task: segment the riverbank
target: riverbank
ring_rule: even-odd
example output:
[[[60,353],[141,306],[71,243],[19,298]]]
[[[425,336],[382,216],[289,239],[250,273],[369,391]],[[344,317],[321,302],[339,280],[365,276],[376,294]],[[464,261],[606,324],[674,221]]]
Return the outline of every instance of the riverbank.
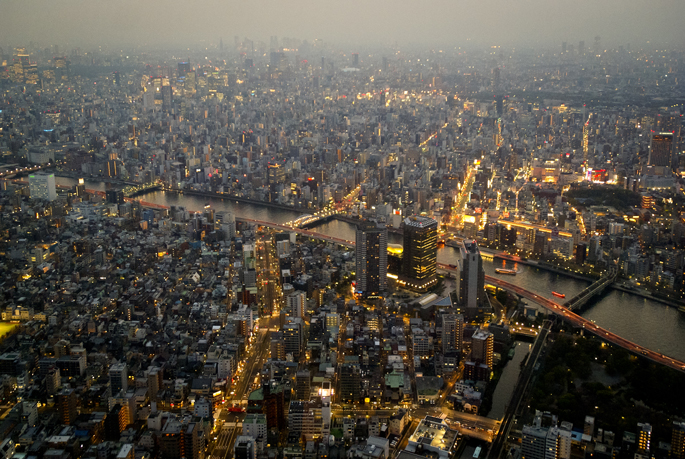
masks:
[[[311,209],[277,203],[269,202],[231,195],[223,193],[213,192],[205,192],[189,190],[173,190],[163,189],[164,192],[174,193],[182,195],[187,195],[191,196],[204,197],[212,199],[219,199],[244,203],[286,210],[296,211],[306,213],[312,213],[317,211],[317,209]]]
[[[575,279],[582,280],[590,282],[594,282],[599,278],[580,274],[554,266],[546,262],[542,261],[530,260],[532,261],[528,261],[522,262],[531,266],[543,269],[552,272],[570,277]]]
[[[674,308],[679,308],[683,306],[683,304],[657,297],[653,295],[647,291],[643,289],[636,289],[631,287],[627,287],[620,284],[615,283],[609,286],[610,288],[638,296],[654,301],[661,303]]]

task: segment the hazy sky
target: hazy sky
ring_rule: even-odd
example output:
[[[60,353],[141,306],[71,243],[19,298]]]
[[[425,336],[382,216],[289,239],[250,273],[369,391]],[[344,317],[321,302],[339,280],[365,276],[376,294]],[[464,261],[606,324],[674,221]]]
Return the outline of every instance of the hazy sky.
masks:
[[[45,46],[52,44],[79,46],[149,44],[191,45],[203,40],[216,43],[220,36],[229,47],[235,35],[268,42],[269,35],[307,39],[319,38],[333,42],[368,44],[413,43],[459,46],[469,39],[476,44],[510,46],[533,45],[558,47],[563,40],[575,45],[583,39],[589,47],[597,34],[607,46],[630,43],[635,48],[649,40],[656,43],[685,44],[685,0],[328,0],[0,0],[0,46],[24,44],[33,41]]]

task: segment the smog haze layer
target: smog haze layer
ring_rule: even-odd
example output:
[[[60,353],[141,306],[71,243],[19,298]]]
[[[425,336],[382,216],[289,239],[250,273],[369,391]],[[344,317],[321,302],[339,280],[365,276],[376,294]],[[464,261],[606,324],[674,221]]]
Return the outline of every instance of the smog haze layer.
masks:
[[[348,0],[344,1],[324,0],[252,0],[248,2],[232,0],[126,0],[112,1],[90,0],[4,0],[0,5],[0,44],[14,46],[34,41],[43,44],[60,43],[71,46],[139,46],[168,47],[216,44],[221,37],[226,42],[237,36],[266,41],[272,35],[358,45],[412,44],[434,46],[524,46],[543,47],[563,41],[574,43],[584,39],[588,44],[597,36],[602,37],[603,46],[633,45],[640,48],[647,43],[675,47],[685,45],[685,30],[680,23],[685,15],[685,2],[678,0],[578,0],[574,1],[542,0],[484,0],[478,1],[446,0]]]

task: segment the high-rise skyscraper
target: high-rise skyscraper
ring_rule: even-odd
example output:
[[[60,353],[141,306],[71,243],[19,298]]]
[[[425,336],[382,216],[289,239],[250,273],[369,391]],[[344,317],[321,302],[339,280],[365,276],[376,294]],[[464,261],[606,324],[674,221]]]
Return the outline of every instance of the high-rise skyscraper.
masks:
[[[360,224],[357,229],[356,236],[356,292],[365,297],[380,297],[387,288],[387,229],[385,224],[368,221]]]
[[[31,174],[29,177],[29,184],[30,196],[35,199],[42,199],[50,201],[54,201],[57,197],[56,190],[55,178],[54,174]]]
[[[678,115],[664,115],[660,114],[655,117],[654,127],[655,131],[662,132],[671,133],[673,134],[672,153],[672,166],[675,171],[679,165],[681,157],[679,157],[680,149],[680,143],[682,124],[682,117]]]
[[[590,127],[589,125],[592,115],[591,113],[587,120],[583,126],[583,137],[582,141],[583,157],[584,163],[587,168],[588,153],[589,147],[589,139]]]
[[[303,325],[300,318],[295,319],[297,320],[292,320],[283,327],[282,329],[284,344],[284,350],[286,355],[291,354],[294,362],[298,362],[302,351],[302,329]]]
[[[352,56],[353,60],[352,65],[354,68],[358,68],[359,66],[359,54],[357,53],[353,53]]]
[[[190,72],[191,68],[190,67],[190,63],[188,62],[179,62],[177,65],[178,77],[185,76],[185,75]]]
[[[296,291],[289,295],[286,299],[286,307],[288,314],[292,317],[300,317],[304,318],[306,310],[306,292],[300,291]]]
[[[430,218],[418,216],[413,216],[404,219],[403,236],[402,282],[406,282],[407,287],[420,290],[425,290],[437,282],[436,274],[437,262],[437,238],[438,222]]]
[[[128,369],[126,363],[122,362],[114,364],[110,366],[109,372],[110,386],[112,395],[115,396],[121,391],[125,392],[128,388]]]
[[[346,363],[342,365],[340,372],[340,400],[343,402],[359,402],[361,395],[361,384],[360,370],[358,364]]]
[[[442,314],[442,334],[441,338],[443,354],[452,351],[461,351],[463,342],[464,317],[460,314]]]
[[[309,400],[310,398],[311,383],[310,372],[307,370],[301,370],[296,373],[295,398],[298,400]]]
[[[234,452],[233,457],[236,459],[256,459],[256,448],[255,439],[250,436],[246,436],[240,435],[236,440],[234,446]]]
[[[536,417],[534,425],[524,425],[522,429],[521,459],[560,459],[559,442],[559,429],[555,426],[547,428],[541,426],[539,417]]]
[[[672,430],[671,443],[671,456],[678,459],[685,459],[685,422],[673,422]]]
[[[481,255],[476,242],[465,240],[460,245],[460,258],[457,265],[458,271],[456,292],[459,304],[459,307],[463,309],[467,317],[472,318],[480,315],[485,311],[487,300],[484,287],[484,273]]]
[[[674,143],[673,133],[669,132],[656,132],[652,133],[648,163],[649,166],[666,167],[670,167],[673,161]]]
[[[477,330],[472,337],[471,354],[471,360],[480,363],[484,364],[491,368],[493,367],[494,343],[494,335],[486,330]]]
[[[649,452],[651,448],[651,442],[652,426],[648,423],[638,423],[637,442],[637,449],[645,452]]]
[[[64,388],[57,396],[58,407],[61,423],[65,425],[70,425],[77,418],[77,396],[75,390],[71,388]]]

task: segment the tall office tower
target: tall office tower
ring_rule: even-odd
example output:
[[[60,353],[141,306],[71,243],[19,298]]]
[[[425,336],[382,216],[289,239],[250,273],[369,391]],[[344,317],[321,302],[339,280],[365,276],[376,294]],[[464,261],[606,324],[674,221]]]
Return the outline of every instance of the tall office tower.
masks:
[[[270,357],[272,360],[285,361],[285,346],[283,334],[282,332],[272,332],[270,339]]]
[[[333,392],[332,386],[330,381],[326,380],[323,381],[319,390],[319,395],[321,399],[322,434],[325,439],[330,434],[332,413],[331,400],[331,396]]]
[[[29,174],[29,184],[30,196],[35,199],[42,199],[50,201],[54,201],[57,197],[56,190],[55,178],[54,174]]]
[[[601,54],[601,37],[597,36],[596,36],[594,40],[594,49],[595,55],[597,55]]]
[[[226,240],[230,240],[234,238],[236,233],[236,228],[235,215],[230,212],[226,211],[224,212],[217,212],[215,215],[215,229],[220,229],[224,234]]]
[[[28,84],[38,84],[39,78],[38,72],[38,68],[36,63],[30,63],[25,68],[25,82]]]
[[[159,367],[149,367],[147,377],[147,381],[148,395],[151,400],[156,400],[158,393],[163,386],[163,370]]]
[[[589,145],[589,139],[590,127],[589,125],[592,115],[591,113],[583,127],[583,137],[582,141],[583,157],[584,163],[587,168],[588,155]]]
[[[234,447],[233,457],[236,459],[256,459],[256,446],[255,439],[250,436],[242,436],[238,436],[235,442]]]
[[[171,85],[164,85],[161,87],[162,103],[162,108],[167,111],[171,110],[172,106],[172,98],[173,94]]]
[[[121,434],[126,428],[128,419],[127,410],[119,404],[115,404],[108,413],[104,421],[104,438],[108,441],[119,441]]]
[[[301,370],[297,371],[296,375],[295,398],[298,400],[310,400],[311,383],[310,372],[307,370]]]
[[[15,52],[13,60],[13,64],[12,68],[13,72],[13,81],[18,82],[24,82],[26,76],[26,72],[29,66],[29,55],[26,50],[26,48],[15,48]]]
[[[112,396],[116,396],[120,391],[126,392],[128,388],[128,369],[126,363],[122,362],[114,364],[110,366],[109,372],[109,376],[111,392]]]
[[[269,380],[268,375],[262,374],[262,389],[264,396],[263,412],[266,416],[267,422],[267,429],[276,429],[280,430],[285,428],[286,409],[285,404],[283,385],[273,381]]]
[[[438,222],[430,218],[418,216],[413,216],[404,219],[403,236],[403,251],[402,268],[403,279],[408,287],[421,290],[425,290],[437,282],[436,274],[437,260],[437,242]]]
[[[270,54],[270,70],[277,70],[275,69],[283,70],[285,62],[285,54],[281,52],[273,51]]]
[[[460,258],[457,265],[458,271],[456,292],[458,299],[460,308],[464,308],[466,315],[470,318],[482,314],[485,310],[487,300],[484,287],[484,272],[482,262],[482,258],[476,242],[464,240],[460,244],[459,248],[460,252]]]
[[[75,390],[70,388],[64,388],[57,396],[57,400],[60,417],[60,422],[65,425],[70,425],[77,418],[77,396]]]
[[[53,61],[55,69],[55,75],[56,79],[60,80],[64,80],[68,79],[68,73],[69,67],[68,62],[66,56],[56,56],[58,57],[53,57]]]
[[[442,333],[441,337],[443,354],[450,351],[461,351],[463,343],[464,317],[460,314],[441,314],[442,322]]]
[[[251,413],[246,416],[243,422],[242,433],[243,436],[248,436],[256,440],[257,451],[259,452],[263,451],[266,444],[268,432],[266,416],[262,413]]]
[[[381,297],[387,288],[387,229],[385,224],[371,221],[366,221],[359,225],[356,232],[356,292],[367,298],[372,298]]]
[[[501,71],[499,67],[497,67],[492,70],[493,78],[493,79],[492,83],[495,89],[499,88],[501,81]]]
[[[642,451],[649,452],[651,447],[650,442],[651,442],[652,426],[648,423],[638,423],[639,430],[637,436],[637,449]]]
[[[200,423],[192,422],[184,422],[182,430],[183,430],[182,449],[182,457],[189,459],[199,459],[204,449],[205,439]]]
[[[673,422],[672,430],[671,445],[671,456],[678,459],[685,459],[685,422]]]
[[[562,54],[566,54],[567,50],[567,42],[562,42]]]
[[[340,375],[340,400],[343,402],[358,402],[361,397],[361,387],[360,370],[358,365],[350,363],[346,363],[342,365]]]
[[[243,259],[244,265],[246,269],[256,269],[256,265],[255,246],[254,244],[243,244]]]
[[[655,117],[654,127],[655,126],[654,130],[658,132],[673,133],[672,156],[672,166],[674,171],[678,168],[681,159],[679,154],[680,152],[680,144],[682,124],[681,121],[682,117],[674,115],[662,115],[660,114]]]
[[[578,53],[579,55],[583,55],[585,52],[585,42],[581,40],[582,41],[579,41],[578,49]]]
[[[494,335],[486,330],[477,330],[472,337],[471,354],[471,360],[477,362],[482,363],[491,368],[493,367],[493,359]]]
[[[388,58],[387,57],[383,57],[382,60],[382,70],[383,72],[387,72],[389,68],[388,62]]]
[[[674,143],[674,138],[673,133],[667,132],[656,132],[652,134],[648,162],[648,166],[666,167],[670,167],[673,161]]]
[[[497,95],[496,96],[496,107],[497,115],[501,117],[503,114],[503,95],[499,94]]]
[[[304,318],[306,310],[306,292],[300,291],[296,291],[287,296],[286,301],[286,308],[288,312],[291,317],[297,317]]]
[[[178,75],[179,77],[184,76],[191,71],[190,64],[189,62],[179,62],[177,65],[177,69]]]
[[[559,429],[556,427],[545,428],[537,426],[524,425],[522,432],[521,459],[560,459],[559,442]]]
[[[82,197],[86,194],[85,182],[83,178],[79,178],[78,181],[77,185],[74,186],[74,191],[76,195],[77,196]]]
[[[357,68],[359,68],[359,54],[357,53],[353,53],[352,56],[353,60],[352,65],[352,67]]]
[[[287,323],[282,329],[284,345],[284,350],[286,355],[291,354],[294,362],[298,362],[301,354],[302,346],[302,324],[298,323]]]

